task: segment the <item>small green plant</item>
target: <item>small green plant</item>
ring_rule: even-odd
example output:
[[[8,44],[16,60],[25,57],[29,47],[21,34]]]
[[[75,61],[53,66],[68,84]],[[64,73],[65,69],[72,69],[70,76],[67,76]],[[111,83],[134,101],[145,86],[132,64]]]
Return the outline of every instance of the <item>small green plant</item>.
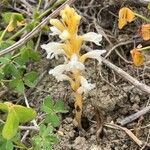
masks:
[[[65,113],[68,111],[64,108],[64,104],[62,100],[58,100],[54,103],[48,95],[44,100],[43,104],[41,107],[42,113],[43,111],[43,119],[37,124],[39,125],[33,126],[36,130],[38,132],[31,132],[31,139],[29,139],[31,142],[32,146],[29,148],[22,143],[21,141],[21,137],[19,125],[22,124],[29,122],[34,119],[35,119],[36,115],[36,112],[31,108],[27,108],[23,106],[19,105],[15,105],[9,102],[1,103],[0,104],[0,109],[3,113],[3,120],[1,120],[0,127],[0,149],[7,150],[13,150],[14,147],[17,147],[21,149],[40,150],[38,149],[47,150],[51,150],[53,146],[53,145],[57,144],[59,140],[57,136],[54,133],[55,127],[59,127],[60,123],[59,113]]]
[[[39,128],[39,133],[38,135],[33,137],[32,139],[33,145],[33,149],[36,150],[41,150],[39,149],[46,150],[51,150],[53,145],[57,144],[59,140],[58,140],[57,136],[53,133],[54,129],[54,127],[50,124],[47,125],[47,126],[43,124],[41,124]]]
[[[51,97],[46,97],[44,100],[43,106],[41,107],[43,112],[47,113],[46,114],[46,117],[45,115],[43,122],[49,124],[50,122],[52,126],[55,127],[56,127],[60,124],[59,121],[58,113],[65,113],[68,111],[64,109],[64,105],[62,101],[63,100],[58,100],[54,103],[50,98]]]
[[[34,49],[34,45],[32,41],[29,41],[26,45],[21,48],[19,53],[18,53],[14,56],[9,55],[2,57],[0,57],[0,83],[1,87],[6,88],[9,84],[9,87],[15,90],[19,93],[24,93],[25,87],[26,86],[30,87],[34,87],[37,79],[38,78],[38,74],[36,71],[32,71],[28,72],[26,65],[27,62],[32,61],[34,62],[39,61],[40,57],[38,53],[33,50]]]
[[[37,150],[41,149],[44,150],[51,150],[53,145],[57,144],[58,143],[58,139],[56,135],[54,133],[54,127],[58,127],[60,123],[60,119],[58,115],[58,113],[64,113],[69,112],[64,108],[64,104],[62,100],[58,100],[54,103],[50,97],[48,95],[44,100],[43,104],[41,108],[41,109],[45,114],[45,115],[42,121],[39,126],[39,131],[38,135],[34,136],[32,139],[33,146],[34,148],[32,149]]]
[[[0,103],[0,110],[4,113],[3,118],[4,121],[0,121],[2,122],[2,125],[0,129],[0,138],[1,136],[0,144],[0,148],[6,150],[4,149],[8,150],[13,149],[14,145],[13,142],[16,142],[15,146],[16,145],[18,145],[17,142],[19,140],[18,138],[19,136],[17,132],[19,128],[19,124],[27,123],[28,122],[32,120],[36,117],[36,113],[33,109],[24,107],[24,106],[19,105],[15,105],[9,102],[4,102],[6,103]]]
[[[4,102],[6,103],[0,103],[0,110],[4,112],[5,113],[6,113],[4,126],[2,131],[2,135],[5,139],[9,140],[15,136],[16,134],[20,123],[25,123],[30,121],[34,119],[36,115],[36,113],[33,109],[24,107],[20,105],[15,105],[9,102]]]

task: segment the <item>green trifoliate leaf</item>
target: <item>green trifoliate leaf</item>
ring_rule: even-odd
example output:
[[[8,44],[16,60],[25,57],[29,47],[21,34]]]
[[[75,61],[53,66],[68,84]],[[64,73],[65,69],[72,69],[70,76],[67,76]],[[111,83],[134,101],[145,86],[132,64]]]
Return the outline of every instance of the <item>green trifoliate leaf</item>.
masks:
[[[49,96],[48,96],[44,98],[44,100],[43,104],[41,108],[42,111],[49,114],[49,113],[53,113],[54,111],[53,107],[54,109],[54,104],[52,100]]]
[[[11,60],[6,57],[0,57],[0,66],[2,64],[6,64],[10,62],[10,61]]]
[[[16,63],[21,66],[25,66],[26,61],[25,63],[24,59],[21,58],[23,57],[18,57],[14,59],[15,63]]]
[[[61,100],[57,100],[54,106],[54,109],[56,113],[65,113],[69,111],[65,110],[63,101]]]
[[[16,135],[19,124],[19,121],[16,113],[14,109],[12,108],[11,108],[8,113],[7,119],[2,131],[2,134],[5,139],[9,140],[15,136]]]
[[[48,96],[44,98],[44,102],[43,105],[48,107],[49,109],[53,109],[53,106],[54,104],[52,100],[49,96]]]
[[[13,13],[13,15],[17,22],[18,20],[20,22],[24,20],[24,18],[22,14],[18,13]]]
[[[23,81],[20,79],[15,79],[11,80],[9,84],[11,88],[12,88],[18,92],[20,93],[24,93],[25,88],[24,85]]]
[[[16,77],[16,78],[20,78],[21,77],[19,72],[15,65],[13,64],[9,64],[5,65],[5,67],[3,69],[3,71],[6,76],[10,75]]]
[[[60,123],[59,118],[56,113],[51,113],[47,114],[44,120],[45,123],[50,123],[52,126],[57,127]]]
[[[16,21],[20,21],[19,22],[24,20],[24,18],[22,14],[11,12],[7,12],[2,14],[3,21],[7,24],[12,20],[16,22]]]
[[[58,144],[59,140],[58,139],[55,135],[50,135],[46,137],[48,141],[52,144]]]
[[[5,41],[1,41],[0,44],[0,51],[5,49],[9,47],[10,46],[15,43],[15,41],[9,40]]]
[[[46,113],[51,113],[52,111],[50,108],[44,105],[42,105],[41,108],[42,111]]]
[[[32,87],[34,87],[36,83],[36,79],[37,81],[38,76],[37,72],[31,71],[33,72],[28,73],[24,75],[24,82],[27,86]]]
[[[50,150],[50,145],[48,140],[46,138],[45,141],[43,143],[43,149],[46,150]]]
[[[21,50],[21,55],[22,59],[26,62],[30,60],[35,61],[39,61],[40,60],[40,56],[38,52],[34,51],[34,50],[24,46]]]
[[[46,137],[51,134],[54,134],[52,133],[54,128],[53,127],[51,124],[48,124],[47,126],[43,124],[41,124],[40,127],[39,134],[40,136],[45,138]]]
[[[31,108],[24,107],[20,105],[14,105],[14,109],[18,117],[19,121],[19,123],[24,123],[28,122],[32,120],[36,117],[36,112]]]
[[[42,124],[41,124],[39,130],[39,134],[42,138],[43,133],[46,131],[46,125]]]

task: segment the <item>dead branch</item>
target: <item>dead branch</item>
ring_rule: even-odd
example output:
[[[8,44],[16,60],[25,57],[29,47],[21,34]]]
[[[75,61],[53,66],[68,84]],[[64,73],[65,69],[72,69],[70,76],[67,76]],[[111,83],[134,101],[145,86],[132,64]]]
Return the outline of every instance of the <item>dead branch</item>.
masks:
[[[130,41],[121,42],[113,46],[108,52],[105,57],[106,58],[117,48],[121,46],[134,43],[134,41],[132,40],[128,40]]]
[[[116,72],[121,76],[124,78],[136,87],[142,91],[147,93],[150,94],[150,87],[140,82],[136,79],[131,76],[120,68],[116,66],[107,60],[105,58],[101,57],[103,63],[108,67]]]
[[[143,142],[136,137],[130,130],[124,127],[122,127],[118,125],[110,123],[106,124],[104,126],[115,129],[120,129],[124,131],[140,148],[143,144]]]
[[[35,126],[19,126],[19,129],[24,130],[31,130],[40,131],[38,130],[40,129]]]
[[[149,112],[150,112],[150,106],[148,106],[144,108],[136,113],[129,116],[120,121],[119,122],[120,125],[123,126],[135,120],[141,116]]]
[[[62,9],[63,9],[66,4],[70,5],[71,4],[76,0],[68,0],[65,2],[59,7],[54,11],[47,17],[38,25],[30,32],[25,36],[17,42],[9,47],[1,51],[0,52],[0,56],[4,56],[3,55],[8,53],[11,52],[24,44],[30,39],[38,33],[39,33],[42,28],[49,23],[49,21],[52,17],[56,17]]]

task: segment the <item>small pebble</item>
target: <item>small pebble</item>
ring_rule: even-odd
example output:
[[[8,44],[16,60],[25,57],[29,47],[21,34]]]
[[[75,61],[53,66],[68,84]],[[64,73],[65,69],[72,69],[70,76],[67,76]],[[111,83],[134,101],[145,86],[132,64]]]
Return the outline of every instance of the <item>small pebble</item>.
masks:
[[[64,133],[63,132],[59,130],[58,132],[57,130],[58,135],[63,136],[64,136]]]

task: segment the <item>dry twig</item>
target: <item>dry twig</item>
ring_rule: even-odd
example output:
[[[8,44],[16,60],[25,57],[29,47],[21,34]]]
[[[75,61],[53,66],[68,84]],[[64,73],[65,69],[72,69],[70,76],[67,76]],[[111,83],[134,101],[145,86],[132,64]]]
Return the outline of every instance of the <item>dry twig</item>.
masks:
[[[38,130],[40,129],[35,126],[19,126],[19,129],[24,130],[31,130],[40,131]]]
[[[113,46],[108,52],[105,57],[106,58],[117,48],[121,46],[134,43],[134,41],[130,40],[129,41],[121,42]]]
[[[149,130],[145,144],[144,144],[140,150],[144,150],[146,146],[149,146],[149,143],[148,142],[150,138],[150,130]]]
[[[116,66],[107,60],[105,58],[101,57],[103,63],[108,67],[116,72],[121,76],[124,78],[136,87],[142,91],[148,93],[146,94],[150,94],[150,87],[145,84],[144,84],[140,82],[136,79],[131,76],[120,68]]]
[[[120,125],[123,126],[135,120],[141,116],[142,116],[147,113],[150,112],[150,106],[148,106],[144,108],[136,113],[129,116],[120,121],[119,122]]]
[[[143,142],[136,137],[130,130],[124,127],[118,126],[120,125],[112,124],[105,124],[104,126],[115,129],[120,129],[124,131],[125,131],[125,132],[137,145],[141,147],[143,144]]]

